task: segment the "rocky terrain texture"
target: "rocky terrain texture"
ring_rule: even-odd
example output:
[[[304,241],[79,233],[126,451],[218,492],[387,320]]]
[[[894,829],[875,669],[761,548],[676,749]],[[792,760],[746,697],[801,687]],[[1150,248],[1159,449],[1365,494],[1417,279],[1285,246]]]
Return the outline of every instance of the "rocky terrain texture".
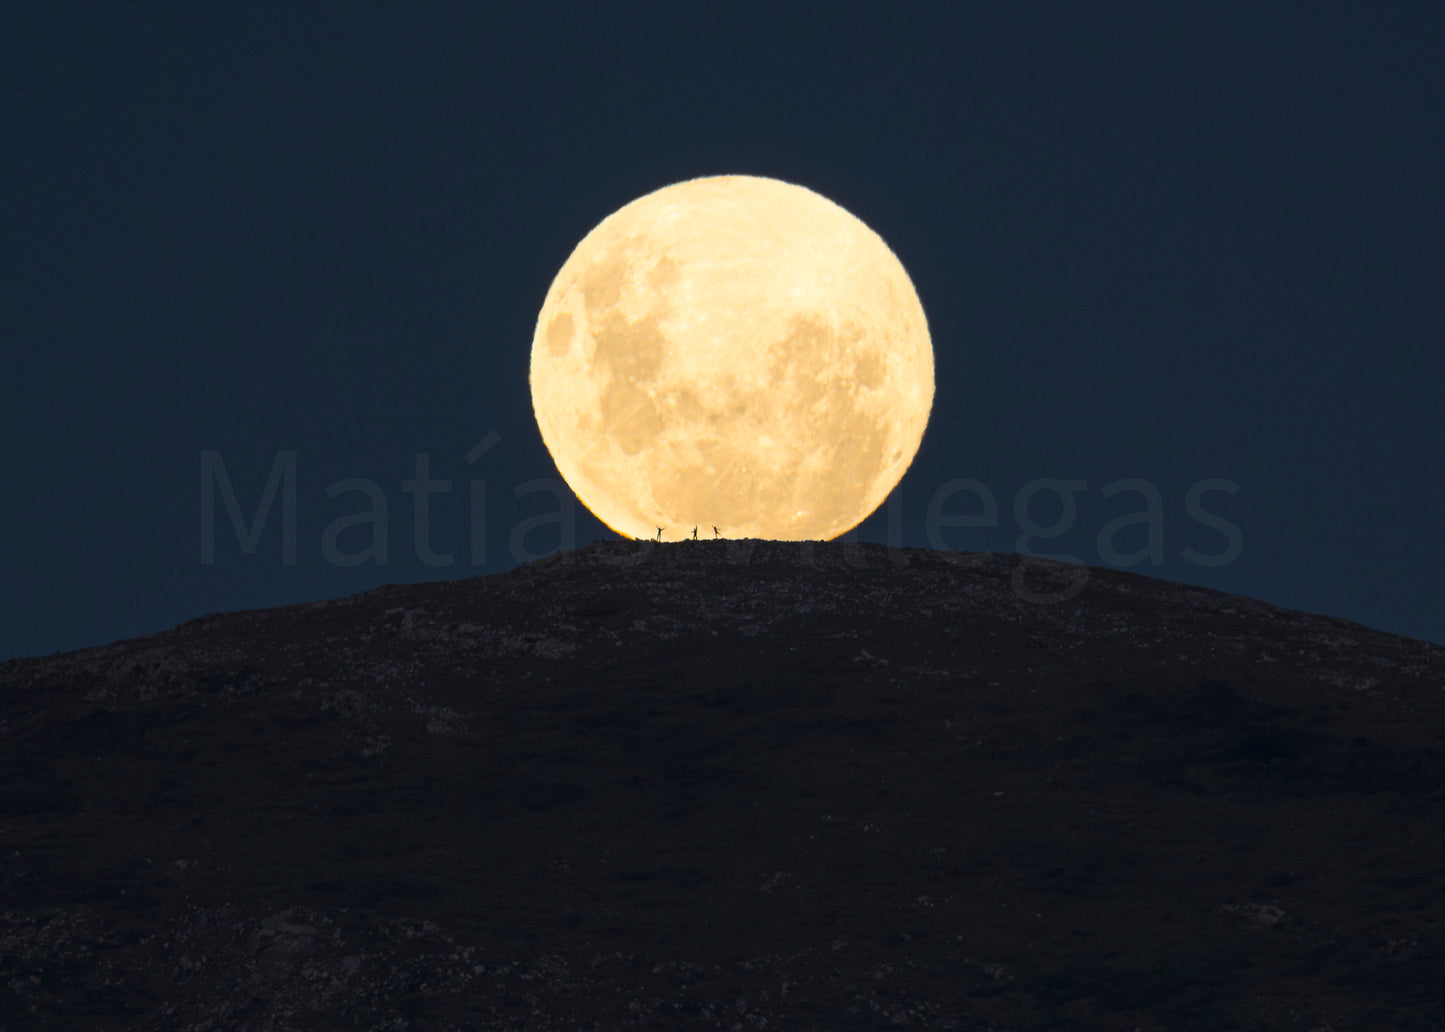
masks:
[[[1373,1030],[1445,1028],[1445,648],[1227,595],[1120,572],[993,556],[840,543],[602,542],[492,577],[381,588],[337,601],[206,617],[143,639],[0,666],[0,1029],[365,1030],[856,1029]]]

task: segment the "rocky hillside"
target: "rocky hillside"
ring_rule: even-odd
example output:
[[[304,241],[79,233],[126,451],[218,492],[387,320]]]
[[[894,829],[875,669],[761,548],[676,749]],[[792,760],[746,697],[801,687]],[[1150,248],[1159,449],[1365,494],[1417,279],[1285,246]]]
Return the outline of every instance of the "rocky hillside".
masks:
[[[0,664],[0,1026],[5,1029],[284,1030],[882,1029],[1319,1030],[1445,1029],[1445,649],[1228,595],[1118,572],[1015,558],[836,544],[750,542],[606,542],[497,576],[380,589],[337,601],[200,618],[166,633],[68,654]]]

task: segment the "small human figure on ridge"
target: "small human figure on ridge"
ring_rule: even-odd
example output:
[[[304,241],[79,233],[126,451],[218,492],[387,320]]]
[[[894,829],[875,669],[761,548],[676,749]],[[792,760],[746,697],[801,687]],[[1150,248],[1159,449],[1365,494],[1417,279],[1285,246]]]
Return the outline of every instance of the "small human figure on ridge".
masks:
[[[695,541],[697,538],[697,533],[698,529],[695,525],[692,532],[692,537]]]
[[[661,527],[657,527],[657,535],[656,540],[660,542],[662,538],[663,528]]]

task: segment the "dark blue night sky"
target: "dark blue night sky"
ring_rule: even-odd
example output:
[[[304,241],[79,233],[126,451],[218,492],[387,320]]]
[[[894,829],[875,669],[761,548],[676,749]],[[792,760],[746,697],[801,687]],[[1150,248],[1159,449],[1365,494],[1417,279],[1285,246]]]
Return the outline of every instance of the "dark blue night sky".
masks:
[[[546,5],[498,18],[490,5],[95,5],[96,10],[34,3],[0,14],[4,139],[0,507],[0,658],[82,647],[168,628],[200,614],[338,597],[382,584],[493,573],[566,544],[612,536],[579,505],[571,528],[530,409],[526,372],[534,320],[552,276],[593,224],[639,194],[695,176],[744,172],[798,182],[843,205],[879,232],[909,269],[929,317],[938,368],[934,414],[917,459],[890,504],[859,528],[861,540],[1058,556],[1211,587],[1445,643],[1442,546],[1445,341],[1445,17],[1436,4],[1030,4]],[[268,479],[294,459],[294,500],[283,475],[248,554],[217,483],[232,488],[243,523],[255,519]],[[368,528],[335,522],[385,504],[386,561],[343,565],[368,539]],[[1144,510],[1151,489],[1160,505],[1154,524],[1110,522]],[[451,490],[417,491],[419,458]],[[991,497],[997,518],[947,526],[928,515],[987,517]]]

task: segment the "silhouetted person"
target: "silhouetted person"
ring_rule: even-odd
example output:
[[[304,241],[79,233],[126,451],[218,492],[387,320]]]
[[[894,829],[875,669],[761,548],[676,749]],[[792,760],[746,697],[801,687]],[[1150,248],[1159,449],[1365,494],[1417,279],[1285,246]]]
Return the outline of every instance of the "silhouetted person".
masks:
[[[713,525],[714,534],[715,538],[719,537],[719,532],[717,526]]]
[[[657,531],[657,535],[656,540],[660,542],[662,538],[663,528],[658,526]]]
[[[695,541],[697,538],[697,532],[698,528],[695,526],[692,532],[692,537]]]

